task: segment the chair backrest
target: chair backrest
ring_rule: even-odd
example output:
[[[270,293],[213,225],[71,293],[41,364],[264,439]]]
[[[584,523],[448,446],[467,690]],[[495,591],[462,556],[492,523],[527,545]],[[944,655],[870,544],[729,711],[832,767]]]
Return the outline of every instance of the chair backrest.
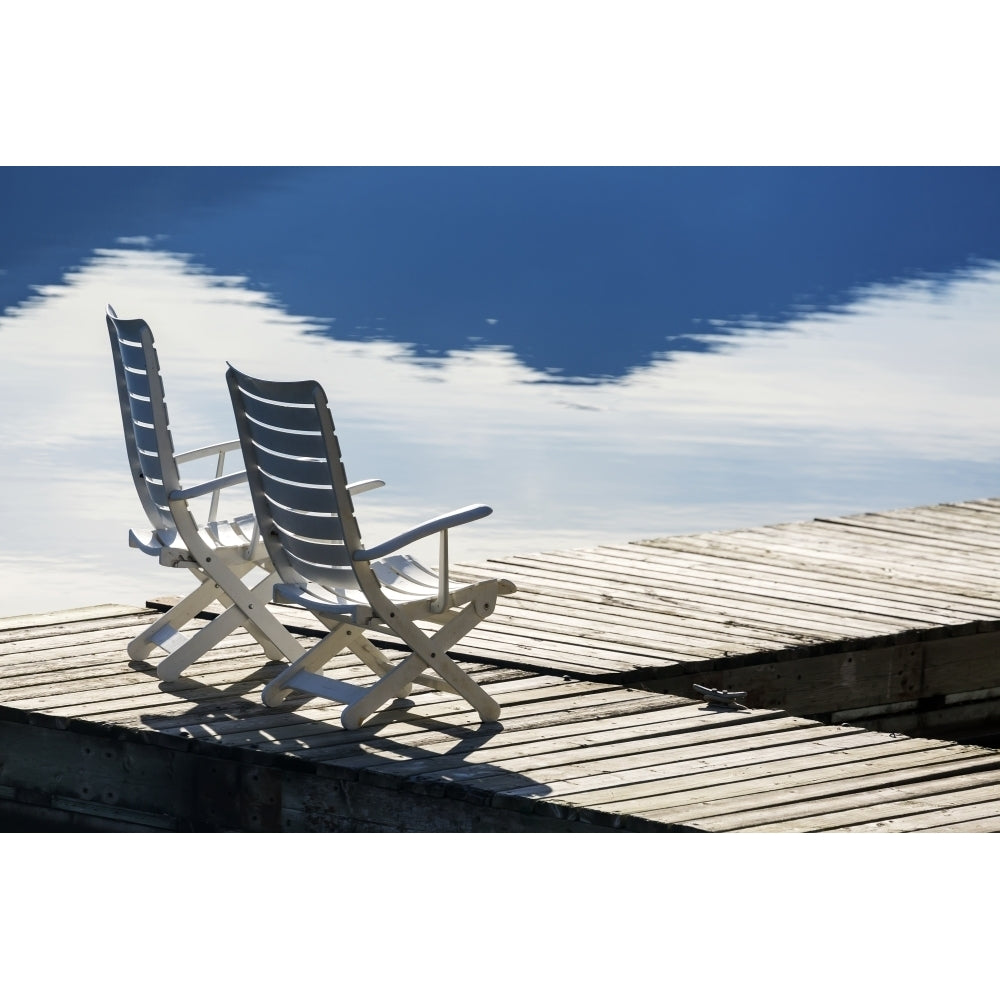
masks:
[[[325,390],[316,381],[274,382],[249,377],[230,366],[227,375],[250,489],[261,534],[275,569],[285,582],[303,585],[310,581],[336,588],[364,586],[350,555],[363,546]]]
[[[121,414],[129,463],[138,497],[154,531],[176,531],[176,526],[168,506],[167,495],[181,486],[170,429],[158,359],[150,328],[143,319],[121,320],[109,304],[106,316],[115,368]]]

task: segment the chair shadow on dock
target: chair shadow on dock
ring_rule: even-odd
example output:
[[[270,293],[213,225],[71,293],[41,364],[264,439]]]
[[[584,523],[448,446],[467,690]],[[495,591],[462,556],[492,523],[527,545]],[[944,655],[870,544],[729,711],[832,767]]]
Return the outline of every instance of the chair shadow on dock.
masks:
[[[490,743],[505,734],[503,720],[483,723],[463,700],[430,690],[415,691],[410,697],[395,701],[370,717],[362,729],[345,730],[340,723],[341,704],[301,693],[289,697],[280,711],[264,706],[259,692],[284,664],[264,661],[257,668],[239,678],[218,686],[193,674],[158,683],[160,691],[178,698],[178,711],[147,711],[138,717],[143,726],[161,734],[194,740],[202,747],[251,752],[260,766],[291,761],[358,776],[366,771],[365,780],[400,782],[424,787],[452,785],[459,770],[464,781],[472,777],[492,783],[514,783],[529,796],[540,797],[550,791],[549,786],[517,771],[482,759],[486,755],[504,757],[504,752],[492,753]],[[130,666],[155,678],[156,666],[144,661],[133,661]],[[517,753],[508,753],[516,763]]]

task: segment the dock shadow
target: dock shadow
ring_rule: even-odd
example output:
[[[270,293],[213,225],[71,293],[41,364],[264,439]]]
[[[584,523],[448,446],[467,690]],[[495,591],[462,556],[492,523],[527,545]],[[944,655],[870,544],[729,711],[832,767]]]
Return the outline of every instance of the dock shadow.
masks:
[[[186,710],[171,713],[149,712],[140,714],[141,724],[156,732],[193,740],[205,746],[258,755],[261,767],[273,764],[276,756],[326,768],[333,767],[352,773],[424,786],[440,785],[442,789],[462,787],[464,798],[474,794],[476,786],[484,786],[484,797],[514,786],[530,798],[546,795],[549,786],[502,764],[471,759],[506,732],[502,720],[471,725],[448,721],[447,715],[474,713],[458,698],[442,703],[442,716],[421,713],[412,699],[399,699],[371,716],[362,728],[348,732],[339,723],[341,704],[305,694],[291,696],[279,710],[266,707],[259,698],[260,688],[284,664],[266,663],[239,681],[220,688],[191,676],[160,684],[160,689],[187,701]],[[303,713],[306,708],[322,710],[320,719]]]

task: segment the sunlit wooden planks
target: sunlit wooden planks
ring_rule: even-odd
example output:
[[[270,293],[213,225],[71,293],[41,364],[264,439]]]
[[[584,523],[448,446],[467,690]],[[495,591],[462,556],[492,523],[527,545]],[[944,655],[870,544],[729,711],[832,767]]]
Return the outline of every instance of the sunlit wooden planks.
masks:
[[[520,662],[542,668],[559,663],[571,635],[586,636],[587,655],[563,669],[575,676],[618,677],[621,682],[686,695],[694,683],[748,691],[748,703],[834,720],[865,717],[867,725],[946,735],[965,726],[1000,727],[1000,595],[1000,502],[988,500],[677,537],[573,551],[511,556],[471,568],[507,574],[522,589],[477,636],[482,654],[498,632],[533,636]]]
[[[469,641],[484,651],[501,635],[542,632],[542,640],[530,643],[523,662],[558,662],[572,636],[583,637],[593,652],[594,670],[676,664],[744,655],[766,655],[768,650],[842,642],[845,646],[872,638],[1000,620],[1000,506],[956,505],[709,534],[663,538],[641,543],[495,559],[467,569],[507,573],[521,588]]]
[[[301,699],[276,712],[259,702],[260,689],[276,665],[264,664],[252,641],[234,634],[176,683],[160,684],[149,665],[129,664],[123,647],[150,613],[135,609],[108,609],[90,614],[40,619],[34,637],[30,622],[0,631],[0,805],[15,803],[28,783],[32,801],[123,828],[166,829],[203,829],[447,829],[736,832],[774,830],[1000,830],[1000,752],[931,740],[914,740],[847,726],[830,726],[771,710],[716,710],[698,701],[490,665],[471,668],[503,706],[502,726],[484,728],[462,702],[431,691],[416,694],[407,707],[380,714],[374,726],[352,733],[339,728],[337,706]],[[342,656],[330,668],[344,679],[358,674],[358,666]],[[30,751],[30,766],[12,759]]]
[[[469,656],[583,676],[649,680],[680,667],[724,661],[763,663],[773,658],[866,648],[873,642],[920,635],[944,637],[975,625],[1000,622],[1000,548],[990,549],[981,539],[1000,536],[1000,507],[987,502],[650,540],[632,544],[511,556],[457,567],[456,576],[502,573],[515,580],[520,592],[509,597],[456,648]],[[310,616],[287,609],[285,619],[307,629],[316,625]]]
[[[458,647],[473,674],[502,704],[502,726],[486,727],[456,699],[423,690],[357,734],[339,728],[339,705],[300,698],[273,712],[260,704],[260,690],[277,668],[241,630],[234,633],[175,682],[160,684],[150,664],[129,664],[124,646],[152,615],[139,607],[104,606],[0,621],[0,802],[79,815],[150,829],[411,829],[785,831],[1000,830],[997,751],[876,731],[895,723],[927,726],[936,720],[989,723],[1000,700],[1000,501],[972,502],[498,559],[456,570],[506,574],[520,587]],[[748,710],[722,712],[686,697],[694,681],[749,688]],[[329,666],[339,679],[363,678],[366,671],[345,654]],[[313,618],[280,611],[311,642],[319,634]]]

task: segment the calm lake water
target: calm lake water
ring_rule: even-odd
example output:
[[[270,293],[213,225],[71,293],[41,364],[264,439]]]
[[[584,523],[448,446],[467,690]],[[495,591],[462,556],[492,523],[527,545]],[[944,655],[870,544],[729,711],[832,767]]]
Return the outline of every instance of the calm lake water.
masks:
[[[452,533],[453,557],[468,559],[1000,495],[1000,171],[992,169],[66,169],[2,169],[0,175],[0,453],[5,482],[1,500],[0,616],[145,597],[187,589],[186,580],[127,547],[127,529],[144,524],[127,469],[103,310],[109,301],[123,317],[143,316],[157,337],[177,446],[184,448],[236,436],[223,377],[227,360],[253,375],[319,379],[327,389],[351,478],[382,477],[388,485],[358,501],[362,527],[370,544],[431,515],[476,501],[492,504],[494,516]],[[416,550],[434,562],[434,546]]]

